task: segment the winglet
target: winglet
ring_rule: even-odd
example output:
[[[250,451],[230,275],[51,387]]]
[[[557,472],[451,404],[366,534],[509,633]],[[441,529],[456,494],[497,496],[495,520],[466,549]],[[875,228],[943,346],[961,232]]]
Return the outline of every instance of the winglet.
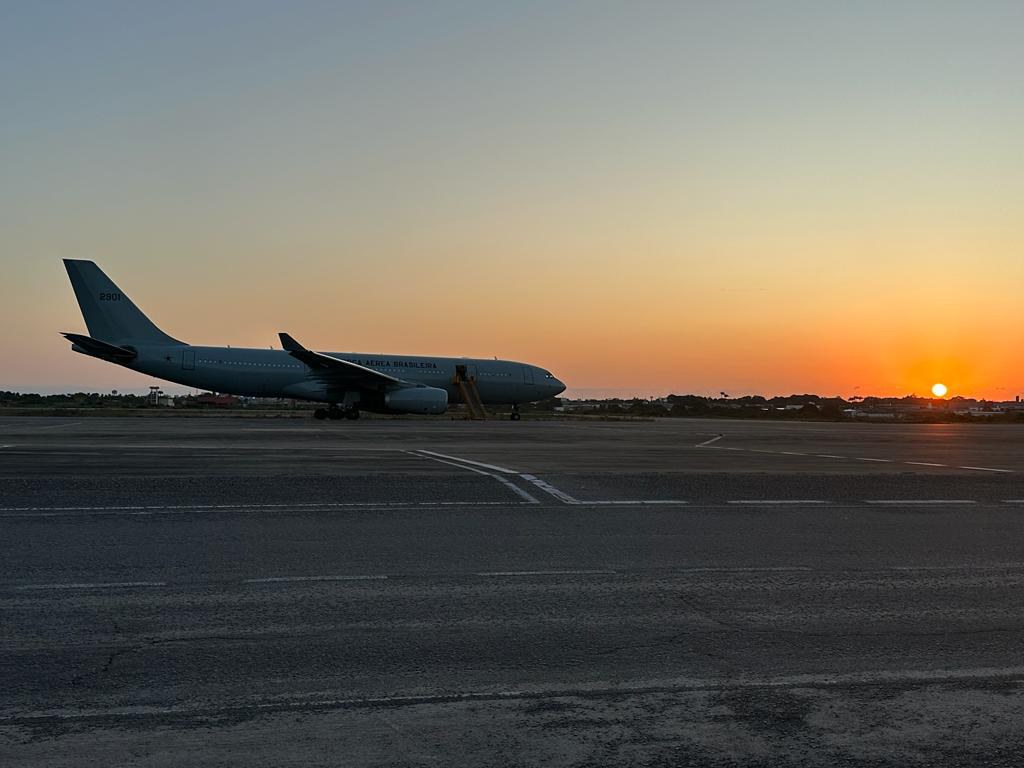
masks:
[[[279,332],[279,337],[283,350],[291,352],[297,352],[306,351],[306,348],[304,347],[286,332]]]
[[[283,349],[289,353],[292,357],[301,361],[311,368],[320,369],[324,368],[327,364],[325,360],[334,360],[331,358],[327,358],[306,348],[285,332],[279,332],[279,336]]]

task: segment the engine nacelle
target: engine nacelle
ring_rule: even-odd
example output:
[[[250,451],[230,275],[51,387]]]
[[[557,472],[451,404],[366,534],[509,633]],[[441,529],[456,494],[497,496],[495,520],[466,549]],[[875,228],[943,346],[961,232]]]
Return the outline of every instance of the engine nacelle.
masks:
[[[424,387],[408,387],[387,392],[384,397],[384,403],[387,410],[394,413],[428,414],[434,415],[442,414],[446,411],[448,403],[448,394],[444,389],[422,386]]]

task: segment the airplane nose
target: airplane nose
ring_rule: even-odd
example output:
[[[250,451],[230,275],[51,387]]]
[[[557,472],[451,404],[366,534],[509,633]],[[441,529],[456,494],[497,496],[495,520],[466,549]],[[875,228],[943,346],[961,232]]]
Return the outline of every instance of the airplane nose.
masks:
[[[566,387],[564,383],[560,380],[556,379],[552,383],[552,391],[550,396],[553,397],[558,395],[565,391]]]

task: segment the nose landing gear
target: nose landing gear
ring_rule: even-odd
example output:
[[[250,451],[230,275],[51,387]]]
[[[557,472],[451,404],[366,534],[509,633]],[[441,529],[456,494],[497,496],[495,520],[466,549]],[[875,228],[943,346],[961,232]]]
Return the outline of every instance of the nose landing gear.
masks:
[[[520,420],[521,416],[519,412],[519,407],[517,403],[512,406],[512,411],[510,415],[510,419],[514,421]]]

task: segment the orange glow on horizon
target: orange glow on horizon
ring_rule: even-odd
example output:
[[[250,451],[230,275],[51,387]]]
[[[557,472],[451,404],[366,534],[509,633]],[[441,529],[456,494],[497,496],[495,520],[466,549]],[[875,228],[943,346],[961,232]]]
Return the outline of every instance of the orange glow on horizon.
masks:
[[[667,3],[641,14],[630,4],[610,5],[571,25],[558,3],[456,14],[426,9],[417,21],[374,3],[357,13],[337,2],[310,14],[272,3],[247,15],[244,29],[211,25],[204,7],[175,13],[175,23],[108,24],[103,13],[81,12],[89,34],[28,2],[5,16],[5,64],[20,77],[5,105],[0,182],[4,243],[0,320],[11,330],[0,343],[0,391],[146,390],[153,379],[73,353],[57,332],[86,330],[59,258],[93,258],[160,328],[189,343],[267,348],[283,330],[314,350],[500,358],[543,365],[567,384],[569,395],[710,395],[929,396],[938,381],[954,396],[1010,401],[1024,392],[1023,258],[1020,72],[1024,66],[1016,4],[929,6],[927,36],[915,4],[895,4],[884,25],[866,4],[824,4],[821,13],[783,15],[771,4]],[[138,60],[145,88],[119,64]],[[88,98],[102,92],[102,111]]]

